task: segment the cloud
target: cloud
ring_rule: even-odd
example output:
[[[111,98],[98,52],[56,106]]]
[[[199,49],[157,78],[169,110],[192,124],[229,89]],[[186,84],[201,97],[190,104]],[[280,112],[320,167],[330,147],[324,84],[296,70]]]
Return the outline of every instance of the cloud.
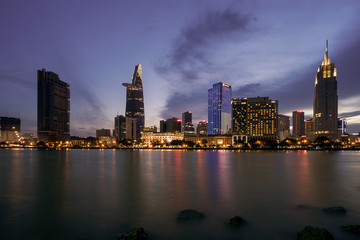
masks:
[[[180,33],[174,42],[171,50],[166,59],[166,64],[158,65],[155,69],[160,74],[166,76],[170,73],[174,73],[180,79],[187,82],[191,82],[199,78],[199,72],[211,72],[213,67],[210,55],[214,49],[224,43],[231,41],[237,41],[248,32],[250,32],[249,26],[251,21],[256,19],[252,18],[249,13],[237,11],[233,8],[228,8],[224,10],[214,11],[208,12],[204,15],[196,19],[182,29]]]
[[[6,83],[5,82],[16,84],[23,87],[33,90],[36,90],[36,84],[34,84],[34,81],[30,81],[26,79],[30,79],[29,78],[25,76],[20,76],[23,74],[15,73],[8,73],[0,72],[0,82]]]

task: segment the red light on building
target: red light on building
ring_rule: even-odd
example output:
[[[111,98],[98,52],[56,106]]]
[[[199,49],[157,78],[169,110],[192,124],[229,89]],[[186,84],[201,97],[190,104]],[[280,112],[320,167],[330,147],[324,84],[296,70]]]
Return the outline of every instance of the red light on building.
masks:
[[[182,120],[181,119],[177,119],[177,122],[182,122]]]

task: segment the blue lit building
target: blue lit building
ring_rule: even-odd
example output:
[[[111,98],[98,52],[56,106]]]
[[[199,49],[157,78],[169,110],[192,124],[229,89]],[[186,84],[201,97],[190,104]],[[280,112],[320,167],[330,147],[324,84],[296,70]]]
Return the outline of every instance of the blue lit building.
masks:
[[[231,134],[231,128],[232,116],[231,118],[232,108],[231,101],[232,97],[231,86],[224,83],[221,82],[214,84],[212,88],[208,90],[208,135],[216,135]]]

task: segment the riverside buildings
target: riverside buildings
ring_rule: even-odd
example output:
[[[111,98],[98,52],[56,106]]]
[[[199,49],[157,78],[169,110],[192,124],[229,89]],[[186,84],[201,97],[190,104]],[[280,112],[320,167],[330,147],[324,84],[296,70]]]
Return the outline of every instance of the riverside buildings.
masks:
[[[38,125],[37,127],[38,141],[42,141],[46,143],[51,142],[62,142],[70,140],[70,85],[60,80],[58,75],[45,69],[43,69],[38,71],[38,90],[37,121]]]
[[[182,120],[178,118],[173,117],[166,120],[161,120],[160,123],[160,132],[163,133],[169,132],[170,133],[181,132],[182,124]]]
[[[191,111],[187,111],[187,112],[182,113],[181,132],[185,133],[194,134],[194,127],[192,123],[192,113]]]
[[[278,140],[278,100],[272,100],[267,97],[257,97],[255,98],[233,98],[232,113],[233,111],[233,142],[253,140],[255,139],[260,140]]]
[[[126,126],[126,128],[130,130],[131,134],[126,133],[128,139],[128,135],[132,137],[130,138],[138,141],[140,140],[142,131],[143,131],[145,119],[144,110],[143,86],[142,81],[143,81],[141,64],[135,65],[135,67],[131,83],[122,83],[127,88],[126,103],[126,115],[125,113],[126,118],[131,118],[131,120],[126,120],[126,124],[127,123],[131,124],[131,126]],[[133,126],[134,118],[136,122],[135,126]]]
[[[318,68],[317,73],[315,79],[313,119],[314,123],[314,131],[315,137],[320,136],[325,136],[332,140],[337,139],[338,135],[337,127],[338,111],[338,105],[337,82],[337,71],[335,67],[334,63],[331,63],[328,57],[328,41],[326,41],[326,49],[322,63]]]
[[[230,85],[220,82],[219,83],[213,84],[213,88],[208,89],[208,135],[216,135],[231,134],[231,115],[232,109],[231,102],[232,94]]]
[[[20,140],[20,126],[21,122],[19,118],[4,117],[0,117],[0,142],[19,142]]]
[[[205,121],[201,121],[197,123],[197,128],[196,130],[197,134],[202,136],[207,135],[208,130],[207,132],[208,125],[207,121],[203,120]]]
[[[113,134],[117,141],[121,141],[125,139],[126,137],[126,118],[122,115],[117,115],[114,120],[115,124],[114,129],[114,134]]]
[[[279,140],[282,141],[288,137],[290,136],[290,117],[285,115],[278,114],[278,124]]]
[[[292,112],[293,130],[293,135],[294,137],[298,137],[304,135],[305,135],[305,126],[304,117],[304,113],[305,112],[297,110],[299,111],[294,111]]]

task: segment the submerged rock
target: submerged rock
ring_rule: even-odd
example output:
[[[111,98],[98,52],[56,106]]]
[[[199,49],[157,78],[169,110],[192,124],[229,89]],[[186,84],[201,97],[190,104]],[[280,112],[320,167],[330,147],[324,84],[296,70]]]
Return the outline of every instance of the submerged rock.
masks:
[[[344,207],[340,206],[338,206],[334,207],[324,208],[323,211],[327,213],[336,214],[346,214],[346,209]]]
[[[177,217],[177,220],[182,221],[191,220],[200,219],[204,218],[204,214],[195,210],[188,209],[180,212]]]
[[[135,227],[129,231],[122,234],[118,237],[117,237],[113,240],[147,240],[147,234],[144,229],[144,228],[139,227]]]
[[[332,234],[327,230],[323,228],[319,228],[310,226],[306,226],[303,231],[297,233],[297,239],[300,240],[334,240],[334,238]]]
[[[228,222],[228,226],[229,225],[233,227],[239,227],[247,223],[244,219],[239,216],[235,216],[231,218],[230,218]]]
[[[355,225],[356,224],[352,225],[349,225],[341,227],[343,228],[343,230],[354,233],[355,234],[360,235],[360,225]]]

